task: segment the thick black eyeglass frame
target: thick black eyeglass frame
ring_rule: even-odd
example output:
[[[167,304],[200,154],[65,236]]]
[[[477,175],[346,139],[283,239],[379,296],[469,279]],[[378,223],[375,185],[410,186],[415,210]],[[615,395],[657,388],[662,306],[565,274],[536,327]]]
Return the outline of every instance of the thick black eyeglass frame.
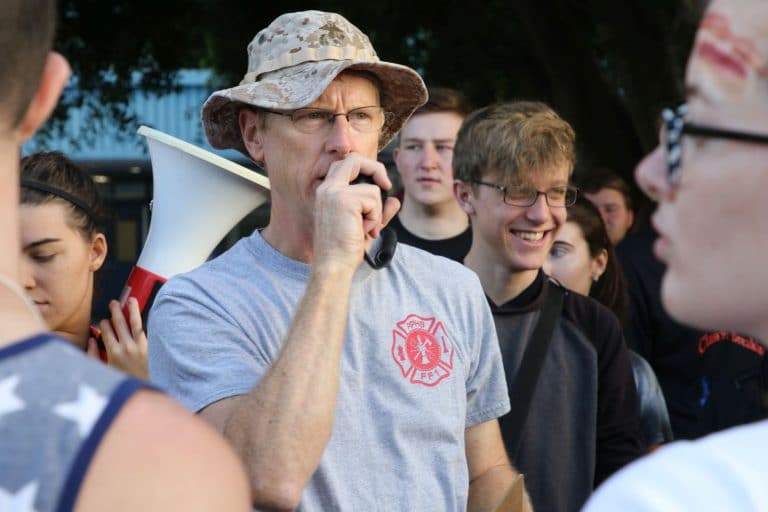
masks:
[[[697,124],[685,120],[688,110],[687,105],[683,104],[674,109],[665,109],[661,114],[666,127],[664,141],[667,158],[667,178],[669,183],[673,185],[679,183],[682,160],[681,143],[683,135],[722,139],[753,143],[768,144],[768,134],[759,134],[751,132],[745,132],[718,127]]]
[[[570,185],[566,186],[566,189],[573,192],[573,200],[562,205],[554,205],[550,204],[547,194],[548,191],[542,191],[536,190],[536,195],[532,202],[526,205],[508,203],[506,194],[508,187],[506,186],[477,180],[473,180],[472,183],[494,188],[502,192],[502,201],[506,204],[513,206],[522,207],[526,208],[534,205],[540,195],[545,195],[545,200],[548,206],[556,208],[564,207],[566,208],[571,206],[575,203],[578,196],[579,189],[577,187]]]

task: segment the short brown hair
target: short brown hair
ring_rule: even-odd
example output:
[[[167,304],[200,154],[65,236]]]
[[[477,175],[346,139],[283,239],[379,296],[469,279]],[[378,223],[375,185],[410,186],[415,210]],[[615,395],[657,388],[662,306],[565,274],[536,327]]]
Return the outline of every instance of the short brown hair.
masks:
[[[423,105],[415,110],[413,116],[430,113],[444,113],[442,112],[454,113],[463,119],[469,115],[473,110],[472,105],[467,97],[461,92],[455,89],[440,87],[428,87],[428,101]]]
[[[629,185],[623,178],[611,170],[606,168],[598,168],[591,171],[581,184],[581,188],[584,193],[594,194],[603,189],[610,189],[618,191],[625,198],[625,206],[629,209],[633,209],[632,203],[631,192]]]
[[[0,5],[0,76],[0,122],[3,128],[16,127],[21,121],[38,86],[45,63],[52,46],[55,28],[56,12],[56,0],[1,0]]]
[[[571,126],[549,107],[542,102],[518,101],[487,106],[474,112],[467,117],[459,131],[453,157],[454,177],[468,183],[481,180],[488,172],[497,175],[506,183],[519,183],[525,178],[524,174],[552,165],[557,165],[566,162],[569,167],[569,174],[573,172],[575,161],[575,133]]]

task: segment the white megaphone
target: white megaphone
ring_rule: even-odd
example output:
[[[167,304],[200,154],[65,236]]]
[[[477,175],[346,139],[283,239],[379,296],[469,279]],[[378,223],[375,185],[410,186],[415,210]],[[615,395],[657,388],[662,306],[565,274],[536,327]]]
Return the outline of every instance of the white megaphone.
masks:
[[[153,193],[151,221],[147,238],[137,262],[130,274],[119,300],[127,319],[126,302],[129,297],[135,297],[142,312],[151,305],[160,286],[174,275],[192,270],[205,262],[221,239],[247,214],[268,200],[270,187],[268,178],[238,164],[157,130],[142,125],[137,132],[145,136],[148,144],[153,170]]]

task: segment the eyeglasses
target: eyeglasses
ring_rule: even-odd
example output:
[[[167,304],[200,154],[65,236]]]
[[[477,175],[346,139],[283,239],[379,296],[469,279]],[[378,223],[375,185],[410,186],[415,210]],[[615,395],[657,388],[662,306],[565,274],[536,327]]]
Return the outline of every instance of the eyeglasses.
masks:
[[[296,129],[305,134],[312,134],[328,130],[333,126],[336,117],[342,116],[346,118],[351,128],[358,132],[365,133],[370,133],[379,131],[393,114],[378,106],[366,106],[353,109],[345,113],[338,113],[328,110],[312,108],[302,108],[288,112],[283,112],[266,109],[258,109],[267,113],[289,117]]]
[[[578,193],[578,188],[571,186],[563,186],[553,187],[545,191],[540,191],[530,188],[514,188],[486,182],[482,181],[473,181],[474,184],[495,188],[503,193],[503,202],[512,206],[525,207],[529,207],[535,204],[538,199],[539,195],[544,195],[547,203],[551,207],[567,207],[571,206],[575,203]]]
[[[687,105],[683,104],[675,109],[664,109],[662,113],[665,129],[663,137],[667,158],[667,178],[669,183],[674,185],[679,182],[682,163],[682,136],[687,135],[711,138],[716,138],[746,142],[768,144],[768,134],[760,134],[744,132],[711,126],[701,125],[684,120],[688,110]]]

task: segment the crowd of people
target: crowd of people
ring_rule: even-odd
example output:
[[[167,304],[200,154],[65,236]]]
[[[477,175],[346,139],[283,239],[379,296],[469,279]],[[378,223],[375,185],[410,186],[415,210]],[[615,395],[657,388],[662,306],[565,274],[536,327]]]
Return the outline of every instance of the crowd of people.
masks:
[[[317,11],[286,13],[258,32],[248,46],[248,70],[239,85],[214,92],[202,107],[203,130],[212,147],[238,149],[268,174],[271,189],[270,222],[201,267],[169,279],[156,296],[145,329],[136,299],[109,302],[110,317],[97,322],[91,317],[98,273],[108,254],[105,207],[89,175],[58,151],[19,156],[21,146],[49,116],[70,74],[66,59],[53,51],[55,0],[6,0],[0,10],[0,64],[0,180],[0,410],[0,510],[280,510],[593,511],[764,510],[768,505],[762,448],[767,415],[764,311],[768,276],[762,269],[762,250],[768,243],[760,216],[762,186],[768,182],[768,5],[759,0],[713,0],[702,20],[686,70],[687,104],[663,112],[659,146],[635,169],[638,185],[658,206],[649,221],[634,212],[630,185],[611,169],[587,169],[582,183],[574,181],[577,133],[552,107],[537,101],[510,101],[474,108],[460,90],[427,86],[413,68],[380,60],[367,35],[339,14]],[[390,144],[403,187],[397,192],[377,153]]]

